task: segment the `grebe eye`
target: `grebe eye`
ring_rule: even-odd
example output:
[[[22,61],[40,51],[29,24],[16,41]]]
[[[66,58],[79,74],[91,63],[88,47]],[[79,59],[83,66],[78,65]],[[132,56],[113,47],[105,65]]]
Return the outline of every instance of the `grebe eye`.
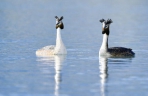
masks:
[[[105,28],[108,28],[108,25],[106,25]]]

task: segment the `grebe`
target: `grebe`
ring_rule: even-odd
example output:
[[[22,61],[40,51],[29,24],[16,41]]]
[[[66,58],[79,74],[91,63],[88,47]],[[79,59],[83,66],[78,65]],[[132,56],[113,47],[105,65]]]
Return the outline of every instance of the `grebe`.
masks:
[[[101,19],[100,22],[103,23],[102,31],[103,37],[103,41],[101,47],[99,51],[99,55],[113,57],[132,57],[136,54],[131,50],[133,49],[121,47],[114,47],[108,48],[108,39],[110,31],[109,30],[110,25],[113,21],[110,19],[107,20]]]
[[[54,55],[63,54],[67,54],[66,48],[62,40],[61,35],[61,29],[64,29],[64,25],[62,21],[63,17],[63,15],[60,19],[56,16],[55,15],[56,20],[56,24],[57,34],[56,41],[56,45],[52,45],[46,46],[42,48],[37,50],[36,53],[37,56],[47,56]]]

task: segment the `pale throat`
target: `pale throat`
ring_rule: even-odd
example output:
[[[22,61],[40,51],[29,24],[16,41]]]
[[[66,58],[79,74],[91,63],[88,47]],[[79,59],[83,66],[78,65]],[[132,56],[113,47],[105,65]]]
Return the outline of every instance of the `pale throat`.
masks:
[[[107,50],[108,48],[108,35],[107,34],[103,34],[103,39],[102,44],[100,49],[103,50]]]
[[[59,44],[64,43],[62,41],[61,34],[61,30],[58,26],[57,30],[57,34],[56,41],[56,45],[61,45]]]
[[[103,29],[105,26],[105,22],[103,22],[103,27],[102,25]]]
[[[58,19],[56,19],[56,24],[58,24]]]

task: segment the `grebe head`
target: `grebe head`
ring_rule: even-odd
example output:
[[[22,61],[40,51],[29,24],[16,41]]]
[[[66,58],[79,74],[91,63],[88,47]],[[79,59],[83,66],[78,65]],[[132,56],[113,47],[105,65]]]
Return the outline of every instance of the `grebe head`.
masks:
[[[106,34],[109,35],[109,27],[110,25],[113,21],[110,19],[107,20],[107,21],[103,19],[100,20],[100,21],[103,25],[102,30],[102,34]]]
[[[57,28],[64,29],[64,25],[62,21],[63,17],[62,15],[60,19],[56,16],[55,15],[56,21],[56,30]]]

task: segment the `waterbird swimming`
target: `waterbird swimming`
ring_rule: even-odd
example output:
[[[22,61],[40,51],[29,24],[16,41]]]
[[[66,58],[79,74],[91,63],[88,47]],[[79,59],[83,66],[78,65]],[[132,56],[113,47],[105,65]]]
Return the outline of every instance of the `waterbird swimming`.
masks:
[[[102,29],[103,39],[102,44],[99,51],[99,55],[111,57],[133,57],[135,54],[132,50],[131,48],[119,47],[114,47],[108,48],[108,39],[110,31],[109,28],[110,28],[110,24],[114,22],[110,19],[106,20],[102,19],[99,21],[101,22],[103,26]]]
[[[61,33],[61,29],[64,29],[64,25],[62,21],[63,17],[63,16],[59,18],[56,16],[55,15],[56,21],[56,26],[57,32],[56,41],[56,45],[52,45],[46,46],[42,48],[37,50],[36,53],[37,56],[43,56],[58,55],[67,54],[67,51],[65,46],[62,40]]]

